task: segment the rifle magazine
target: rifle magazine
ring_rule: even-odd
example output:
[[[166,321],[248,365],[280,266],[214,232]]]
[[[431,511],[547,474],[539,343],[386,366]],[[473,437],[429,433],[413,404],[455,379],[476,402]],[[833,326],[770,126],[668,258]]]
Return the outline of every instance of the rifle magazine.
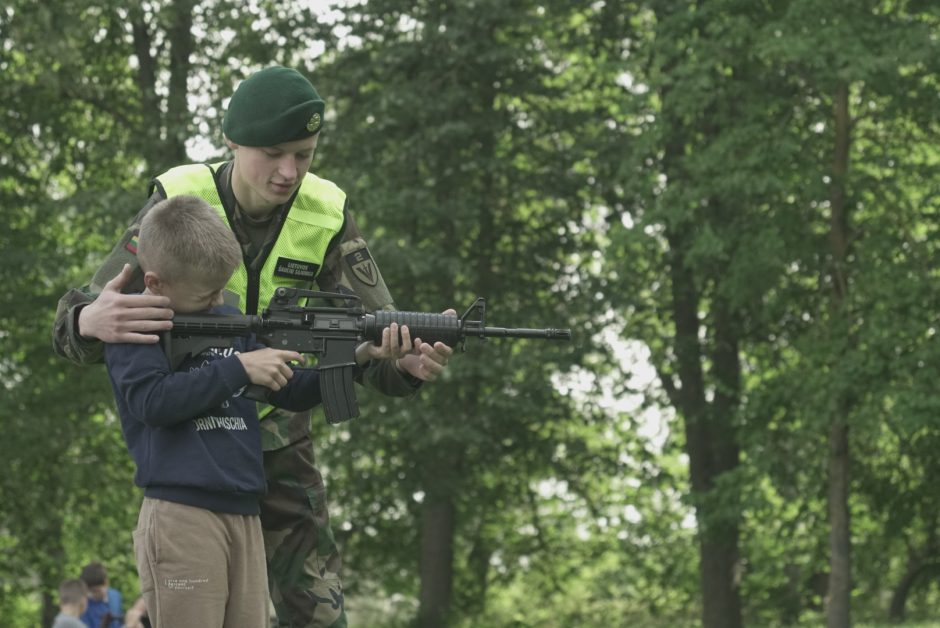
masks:
[[[352,364],[342,366],[320,368],[320,383],[324,409],[327,422],[332,425],[352,419],[359,416],[359,410],[354,388],[354,368]]]

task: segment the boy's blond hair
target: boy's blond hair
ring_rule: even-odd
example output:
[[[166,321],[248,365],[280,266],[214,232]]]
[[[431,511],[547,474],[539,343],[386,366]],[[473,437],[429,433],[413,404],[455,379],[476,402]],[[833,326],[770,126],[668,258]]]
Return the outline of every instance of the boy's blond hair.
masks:
[[[62,582],[59,587],[59,602],[60,606],[71,605],[78,605],[88,596],[88,588],[84,581],[80,579],[67,579]]]
[[[223,221],[213,207],[203,200],[194,196],[181,195],[168,198],[154,205],[146,215],[141,223],[137,256],[143,272],[155,272],[163,281],[174,282],[198,277],[225,284],[242,259],[242,250],[233,232]]]

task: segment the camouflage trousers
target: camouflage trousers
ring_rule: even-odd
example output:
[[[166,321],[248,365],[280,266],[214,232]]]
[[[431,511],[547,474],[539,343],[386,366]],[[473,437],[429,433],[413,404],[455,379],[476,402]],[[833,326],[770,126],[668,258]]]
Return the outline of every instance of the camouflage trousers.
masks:
[[[312,442],[308,435],[286,447],[264,452],[264,464],[268,490],[260,505],[270,592],[277,615],[277,628],[345,628],[347,624],[340,576],[341,560],[330,526],[326,500],[326,491],[321,474],[315,466]]]

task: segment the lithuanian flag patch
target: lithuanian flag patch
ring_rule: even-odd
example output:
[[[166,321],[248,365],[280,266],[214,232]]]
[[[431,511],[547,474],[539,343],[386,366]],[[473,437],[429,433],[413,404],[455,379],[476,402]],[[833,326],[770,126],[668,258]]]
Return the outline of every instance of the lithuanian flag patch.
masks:
[[[130,252],[135,255],[137,254],[138,244],[139,239],[138,238],[138,234],[135,233],[130,239],[125,246],[126,250]]]

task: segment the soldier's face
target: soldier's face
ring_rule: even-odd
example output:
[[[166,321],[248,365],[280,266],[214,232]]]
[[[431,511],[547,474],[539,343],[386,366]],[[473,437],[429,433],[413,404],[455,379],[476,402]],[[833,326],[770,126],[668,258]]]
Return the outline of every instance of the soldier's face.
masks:
[[[235,153],[232,178],[232,183],[236,198],[243,210],[250,215],[261,216],[269,212],[277,206],[287,202],[300,185],[311,164],[317,145],[319,134],[312,137],[267,147],[248,147],[228,142]]]

